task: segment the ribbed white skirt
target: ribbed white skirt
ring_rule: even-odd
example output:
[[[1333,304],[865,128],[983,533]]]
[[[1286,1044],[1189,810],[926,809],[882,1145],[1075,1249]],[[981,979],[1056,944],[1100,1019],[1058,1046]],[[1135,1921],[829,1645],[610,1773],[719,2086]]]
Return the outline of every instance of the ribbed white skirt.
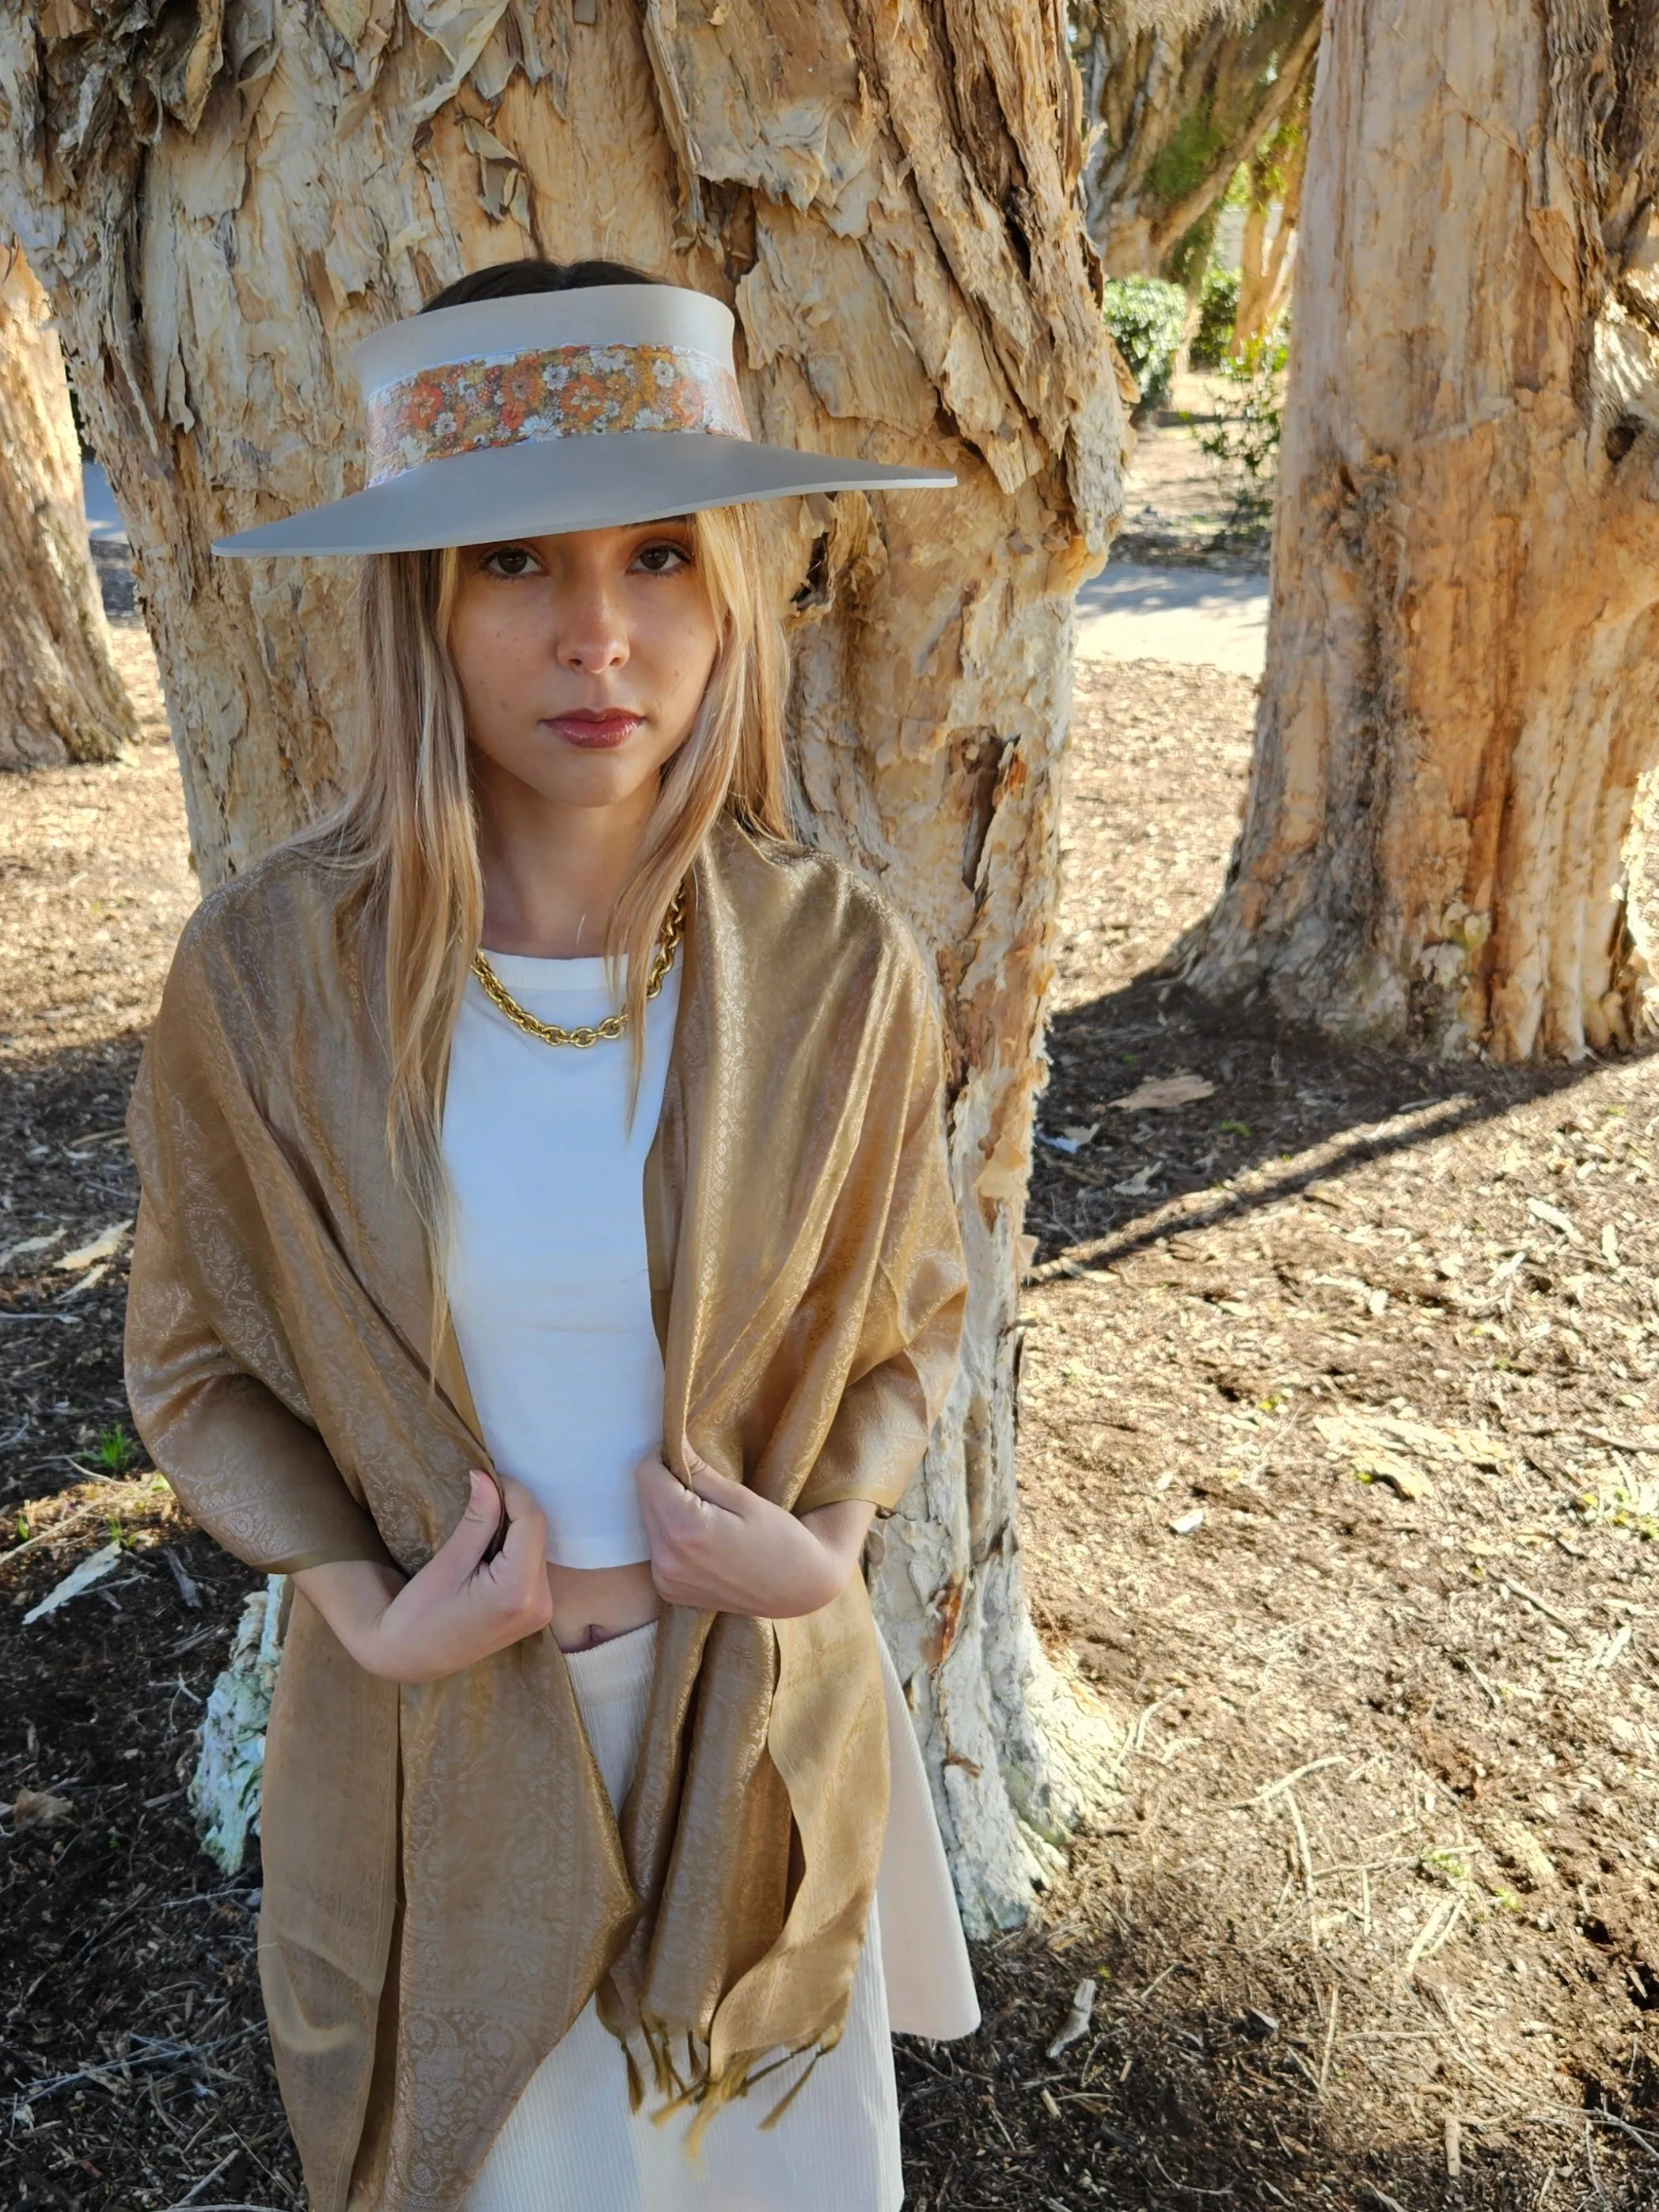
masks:
[[[529,2081],[465,2201],[464,2212],[896,2212],[903,2199],[896,2095],[879,1931],[874,1910],[854,1980],[848,2025],[836,2048],[823,2057],[774,2130],[759,2125],[811,2062],[800,2057],[714,2115],[694,2159],[684,2145],[690,2114],[656,2123],[649,2107],[630,2113],[623,2055],[590,2002]],[[613,1804],[620,1807],[630,1784],[650,1691],[656,1631],[653,1624],[568,1658],[580,1711]]]

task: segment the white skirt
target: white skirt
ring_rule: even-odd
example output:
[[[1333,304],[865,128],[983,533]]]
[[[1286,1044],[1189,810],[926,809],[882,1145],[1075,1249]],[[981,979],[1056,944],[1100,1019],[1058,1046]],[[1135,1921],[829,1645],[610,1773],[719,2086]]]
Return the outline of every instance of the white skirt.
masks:
[[[502,2128],[464,2203],[463,2212],[897,2212],[903,2198],[891,2027],[940,2037],[971,2033],[979,2013],[927,1781],[896,1674],[883,1644],[893,1782],[887,1848],[842,2039],[817,2065],[775,2130],[759,2125],[812,2062],[801,2057],[713,2116],[696,2154],[686,2151],[689,2112],[660,2122],[629,2110],[623,2057],[590,2002],[534,2074]],[[620,1807],[630,1784],[650,1692],[656,1632],[654,1624],[568,1658],[580,1711],[613,1804]],[[883,1971],[882,1906],[902,1944]]]

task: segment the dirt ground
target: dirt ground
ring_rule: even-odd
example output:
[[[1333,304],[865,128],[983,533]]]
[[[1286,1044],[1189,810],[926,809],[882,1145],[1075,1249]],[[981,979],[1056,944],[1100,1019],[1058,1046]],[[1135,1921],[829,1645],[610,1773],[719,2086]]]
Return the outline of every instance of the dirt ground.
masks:
[[[1345,1053],[1209,1018],[1158,965],[1219,883],[1248,763],[1250,686],[1212,671],[1134,664],[1084,677],[1068,805],[1066,885],[1024,1328],[1020,1444],[1027,1585],[1044,1645],[1108,1726],[1115,1795],[1026,1929],[977,1953],[986,2026],[957,2045],[904,2045],[900,2062],[912,2212],[1175,2212],[1208,2202],[1409,2212],[1626,2212],[1659,2203],[1659,1741],[1653,1564],[1659,1516],[1653,1176],[1659,1094],[1651,1058],[1520,1073]],[[202,1708],[251,1578],[186,1524],[131,1446],[118,1348],[133,1177],[118,1127],[143,1032],[193,890],[171,755],[153,742],[122,767],[43,772],[0,783],[0,2200],[22,2212],[293,2211],[304,2202],[268,2066],[252,1954],[258,1862],[228,1881],[199,1850],[184,1795]],[[80,1560],[118,1538],[116,1571],[61,1610],[26,1626],[22,1614]],[[1097,1985],[1088,2029],[1053,2059],[1045,2055],[1084,1977]],[[1184,1077],[1188,1103],[1115,1105],[1141,1085]]]
[[[1218,421],[1237,414],[1238,393],[1219,376],[1187,374],[1175,380],[1166,404],[1139,426],[1126,485],[1122,526],[1112,542],[1112,562],[1267,572],[1270,549],[1270,527],[1263,513],[1243,516],[1235,505],[1240,472],[1220,465],[1203,451],[1199,438]]]

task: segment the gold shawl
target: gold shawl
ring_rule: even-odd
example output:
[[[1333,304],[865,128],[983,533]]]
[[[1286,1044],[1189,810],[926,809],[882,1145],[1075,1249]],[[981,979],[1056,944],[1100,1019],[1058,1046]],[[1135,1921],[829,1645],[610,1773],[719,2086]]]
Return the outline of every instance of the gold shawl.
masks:
[[[676,1607],[664,1614],[638,1774],[617,1821],[583,1732],[562,1655],[546,1631],[441,1681],[400,1687],[368,1675],[296,1592],[267,1741],[260,1967],[280,2082],[315,2212],[453,2212],[530,2075],[596,1990],[605,2023],[653,2067],[656,2084],[715,2104],[740,2091],[764,2054],[832,2046],[842,2028],[886,1821],[886,1735],[873,1623],[860,1577],[807,1619],[774,1622]],[[134,1097],[129,1127],[143,1184],[126,1334],[128,1390],[141,1435],[192,1516],[237,1558],[264,1571],[362,1556],[416,1571],[458,1522],[471,1464],[488,1465],[453,1340],[431,1376],[431,1278],[420,1227],[386,1160],[382,946],[372,922],[342,919],[339,878],[303,854],[281,851],[204,902],[181,939]],[[645,1176],[647,1240],[664,1363],[666,1455],[683,1475],[686,1449],[794,1510],[854,1497],[890,1509],[918,1466],[955,1364],[965,1284],[943,1142],[941,1050],[923,967],[905,931],[862,881],[821,855],[761,849],[723,823],[696,867],[682,999],[664,1107]]]

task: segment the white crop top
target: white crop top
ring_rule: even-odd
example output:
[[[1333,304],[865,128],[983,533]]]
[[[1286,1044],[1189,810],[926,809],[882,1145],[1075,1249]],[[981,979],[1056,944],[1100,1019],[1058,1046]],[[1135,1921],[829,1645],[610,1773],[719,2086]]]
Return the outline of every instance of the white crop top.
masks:
[[[651,1310],[642,1198],[643,1167],[658,1126],[679,997],[680,961],[647,1009],[645,1068],[631,1132],[625,1120],[629,1054],[626,1037],[582,1048],[550,1045],[513,1025],[469,975],[453,1042],[441,1141],[456,1212],[447,1284],[458,1340],[484,1437],[496,1468],[526,1486],[547,1515],[547,1557],[572,1568],[599,1568],[644,1561],[650,1556],[633,1474],[638,1461],[661,1445],[663,1368]],[[509,994],[541,1020],[568,1027],[597,1023],[613,1009],[602,959],[550,959],[491,953],[489,960]]]

